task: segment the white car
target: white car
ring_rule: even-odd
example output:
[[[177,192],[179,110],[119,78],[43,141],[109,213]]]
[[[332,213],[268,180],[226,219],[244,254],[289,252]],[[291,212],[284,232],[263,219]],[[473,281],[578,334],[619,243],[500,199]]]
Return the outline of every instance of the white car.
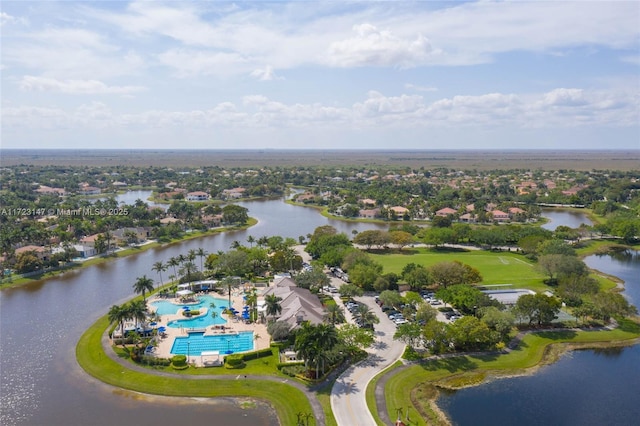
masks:
[[[402,318],[398,318],[394,320],[394,323],[397,325],[405,324],[409,322],[406,319]]]
[[[443,303],[439,300],[435,299],[430,302],[431,305],[439,305]]]

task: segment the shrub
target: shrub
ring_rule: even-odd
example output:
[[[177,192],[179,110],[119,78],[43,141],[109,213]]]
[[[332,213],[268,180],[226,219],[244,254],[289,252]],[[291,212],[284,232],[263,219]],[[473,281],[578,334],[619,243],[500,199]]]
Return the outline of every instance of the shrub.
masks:
[[[256,351],[248,352],[241,354],[243,356],[243,360],[247,361],[249,360],[256,359],[264,357],[272,356],[273,354],[273,350],[270,346],[270,348],[267,348]]]
[[[245,365],[244,359],[242,354],[230,354],[232,355],[227,355],[225,358],[225,367],[229,369],[236,369],[243,368]]]
[[[295,365],[291,365],[282,367],[281,371],[285,374],[291,377],[295,377],[296,375],[300,375],[304,373],[306,370],[304,366],[305,365],[301,365],[297,364]]]
[[[171,358],[171,362],[174,367],[182,367],[186,365],[187,365],[187,359],[186,355],[176,355]]]

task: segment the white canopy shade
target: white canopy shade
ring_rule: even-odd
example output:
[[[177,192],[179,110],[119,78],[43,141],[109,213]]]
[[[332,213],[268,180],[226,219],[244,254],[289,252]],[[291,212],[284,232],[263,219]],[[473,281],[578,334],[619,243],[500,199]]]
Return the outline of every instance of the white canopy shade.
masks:
[[[182,296],[193,294],[193,291],[186,289],[182,290],[180,290],[176,292],[177,295]]]

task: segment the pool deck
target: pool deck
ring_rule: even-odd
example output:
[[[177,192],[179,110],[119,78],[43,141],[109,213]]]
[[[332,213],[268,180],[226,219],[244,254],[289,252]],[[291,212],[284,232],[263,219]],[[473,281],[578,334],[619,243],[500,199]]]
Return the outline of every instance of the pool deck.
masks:
[[[217,325],[209,326],[197,329],[205,332],[205,335],[214,335],[235,334],[239,332],[252,332],[261,337],[254,340],[254,350],[268,348],[270,344],[270,337],[266,328],[266,324],[261,324],[257,323],[247,324],[240,320],[235,321],[231,319],[229,315],[222,315],[222,318],[226,319],[228,323]],[[167,337],[159,338],[158,344],[153,353],[156,356],[164,358],[172,358],[171,350],[176,337],[188,335],[188,329],[169,327],[167,326],[168,322],[178,319],[185,319],[182,315],[174,314],[172,315],[162,315],[161,321],[157,324],[160,326],[164,325],[166,329],[165,336]],[[234,294],[232,296],[232,306],[239,310],[245,305],[241,294]],[[200,355],[192,355],[189,361],[196,366],[203,367]],[[149,307],[154,300],[169,300],[165,299],[153,298],[149,300]],[[177,302],[176,298],[176,311],[184,304]],[[220,354],[220,359],[224,358],[225,354]],[[207,310],[206,316],[208,314],[208,308],[203,308]],[[222,298],[225,296],[214,296]]]

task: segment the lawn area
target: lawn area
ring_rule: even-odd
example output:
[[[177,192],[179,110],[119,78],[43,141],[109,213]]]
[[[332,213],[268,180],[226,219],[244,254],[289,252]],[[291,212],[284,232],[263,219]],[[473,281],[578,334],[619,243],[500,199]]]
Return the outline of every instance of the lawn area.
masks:
[[[428,267],[440,262],[457,260],[479,270],[483,278],[482,284],[513,284],[515,288],[527,288],[536,291],[544,291],[550,288],[543,283],[544,276],[535,270],[533,264],[521,255],[508,252],[493,252],[477,250],[464,252],[456,251],[449,252],[421,248],[408,250],[404,253],[380,254],[369,254],[375,261],[383,265],[384,273],[393,272],[399,274],[407,263],[415,263]]]
[[[76,348],[76,357],[81,367],[90,375],[108,384],[125,389],[151,394],[170,396],[199,397],[251,397],[269,402],[275,409],[281,424],[296,424],[298,412],[312,412],[310,404],[305,395],[298,389],[278,381],[256,380],[233,380],[239,374],[250,374],[262,372],[264,367],[259,360],[248,362],[252,365],[243,370],[209,369],[190,369],[186,371],[212,373],[208,370],[224,370],[231,375],[229,380],[199,378],[195,380],[183,375],[170,376],[153,374],[152,370],[147,373],[129,369],[114,361],[106,355],[102,347],[101,338],[108,326],[108,319],[104,316],[89,328],[80,339]],[[275,366],[271,366],[272,373]]]
[[[486,376],[519,374],[542,363],[553,362],[564,348],[560,346],[549,346],[558,343],[567,343],[573,346],[591,346],[608,345],[612,342],[632,341],[640,336],[640,325],[626,319],[617,330],[605,331],[550,331],[526,335],[519,346],[510,353],[501,355],[463,356],[435,360],[401,370],[388,380],[384,390],[389,417],[395,418],[397,407],[411,407],[416,410],[416,403],[428,407],[428,401],[420,401],[416,397],[421,389],[427,389],[438,382],[453,383],[473,383]],[[427,425],[425,421],[417,416],[413,416],[410,425]],[[369,405],[372,409],[373,399],[367,397]],[[373,394],[373,389],[367,388],[367,394]],[[373,408],[372,413],[378,412]]]

